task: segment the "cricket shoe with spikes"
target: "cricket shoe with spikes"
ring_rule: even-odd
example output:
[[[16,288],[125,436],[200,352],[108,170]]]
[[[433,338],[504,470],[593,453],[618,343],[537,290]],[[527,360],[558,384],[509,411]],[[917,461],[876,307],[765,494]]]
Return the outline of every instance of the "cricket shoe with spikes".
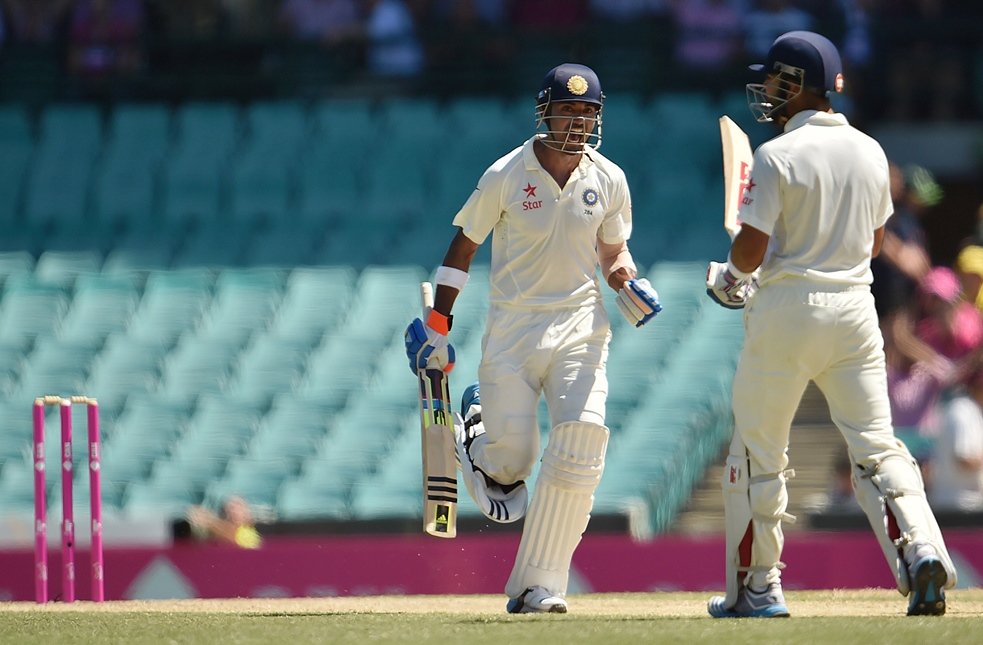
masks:
[[[948,579],[946,571],[934,548],[929,545],[921,545],[916,552],[917,560],[909,567],[910,589],[907,616],[929,615],[944,615],[946,610],[946,603],[944,587]]]
[[[763,618],[786,617],[790,615],[786,605],[781,586],[778,582],[769,584],[765,590],[758,592],[746,586],[741,588],[738,593],[738,598],[733,607],[726,608],[724,596],[713,596],[708,603],[708,613],[715,618]]]
[[[467,490],[483,514],[490,519],[499,523],[509,523],[517,521],[525,515],[528,505],[528,492],[525,482],[521,481],[506,485],[500,484],[486,474],[474,464],[470,451],[475,440],[486,433],[481,418],[481,409],[478,383],[474,383],[465,390],[461,407],[464,417],[458,418],[455,424],[455,438],[457,458]]]
[[[543,587],[536,586],[528,588],[516,598],[511,598],[507,604],[507,613],[567,613],[567,604],[564,599],[551,593]]]

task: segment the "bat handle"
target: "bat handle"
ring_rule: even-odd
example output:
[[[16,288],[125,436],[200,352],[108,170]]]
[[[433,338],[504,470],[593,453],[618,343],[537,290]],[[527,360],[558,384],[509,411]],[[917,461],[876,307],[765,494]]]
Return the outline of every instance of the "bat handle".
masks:
[[[422,303],[424,317],[426,317],[427,311],[428,309],[432,309],[434,304],[434,292],[432,284],[429,282],[422,282],[420,286],[421,303]]]

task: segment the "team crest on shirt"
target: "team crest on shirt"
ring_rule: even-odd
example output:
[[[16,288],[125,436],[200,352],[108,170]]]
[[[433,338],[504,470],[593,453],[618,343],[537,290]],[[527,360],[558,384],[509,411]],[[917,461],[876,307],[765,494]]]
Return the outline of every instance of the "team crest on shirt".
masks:
[[[598,192],[592,188],[587,188],[582,194],[582,200],[585,206],[589,207],[593,207],[597,204],[599,199]]]

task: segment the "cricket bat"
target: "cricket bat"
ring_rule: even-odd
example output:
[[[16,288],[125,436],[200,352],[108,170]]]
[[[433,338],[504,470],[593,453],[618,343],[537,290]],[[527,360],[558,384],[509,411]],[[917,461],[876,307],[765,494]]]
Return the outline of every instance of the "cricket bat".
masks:
[[[719,119],[723,158],[724,198],[723,226],[733,240],[741,226],[737,216],[749,184],[753,155],[747,134],[729,117],[725,115]]]
[[[447,374],[438,369],[419,369],[418,374],[420,393],[420,406],[422,438],[422,466],[424,505],[423,528],[425,533],[441,538],[454,538],[456,534],[457,504],[457,472],[453,422]],[[423,282],[420,287],[424,318],[433,306],[433,286],[428,282]]]

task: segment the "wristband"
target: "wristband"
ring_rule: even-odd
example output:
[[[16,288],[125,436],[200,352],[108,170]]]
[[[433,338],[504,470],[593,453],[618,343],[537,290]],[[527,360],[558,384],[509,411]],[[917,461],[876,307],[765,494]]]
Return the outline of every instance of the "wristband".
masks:
[[[450,317],[440,313],[435,310],[431,310],[427,319],[427,326],[445,337],[450,331]]]
[[[742,281],[753,273],[753,271],[747,272],[742,271],[734,266],[729,253],[727,260],[727,271],[732,274],[737,281]]]
[[[469,274],[459,269],[442,265],[436,269],[434,278],[437,285],[443,285],[457,289],[459,291],[463,290],[469,278]]]

